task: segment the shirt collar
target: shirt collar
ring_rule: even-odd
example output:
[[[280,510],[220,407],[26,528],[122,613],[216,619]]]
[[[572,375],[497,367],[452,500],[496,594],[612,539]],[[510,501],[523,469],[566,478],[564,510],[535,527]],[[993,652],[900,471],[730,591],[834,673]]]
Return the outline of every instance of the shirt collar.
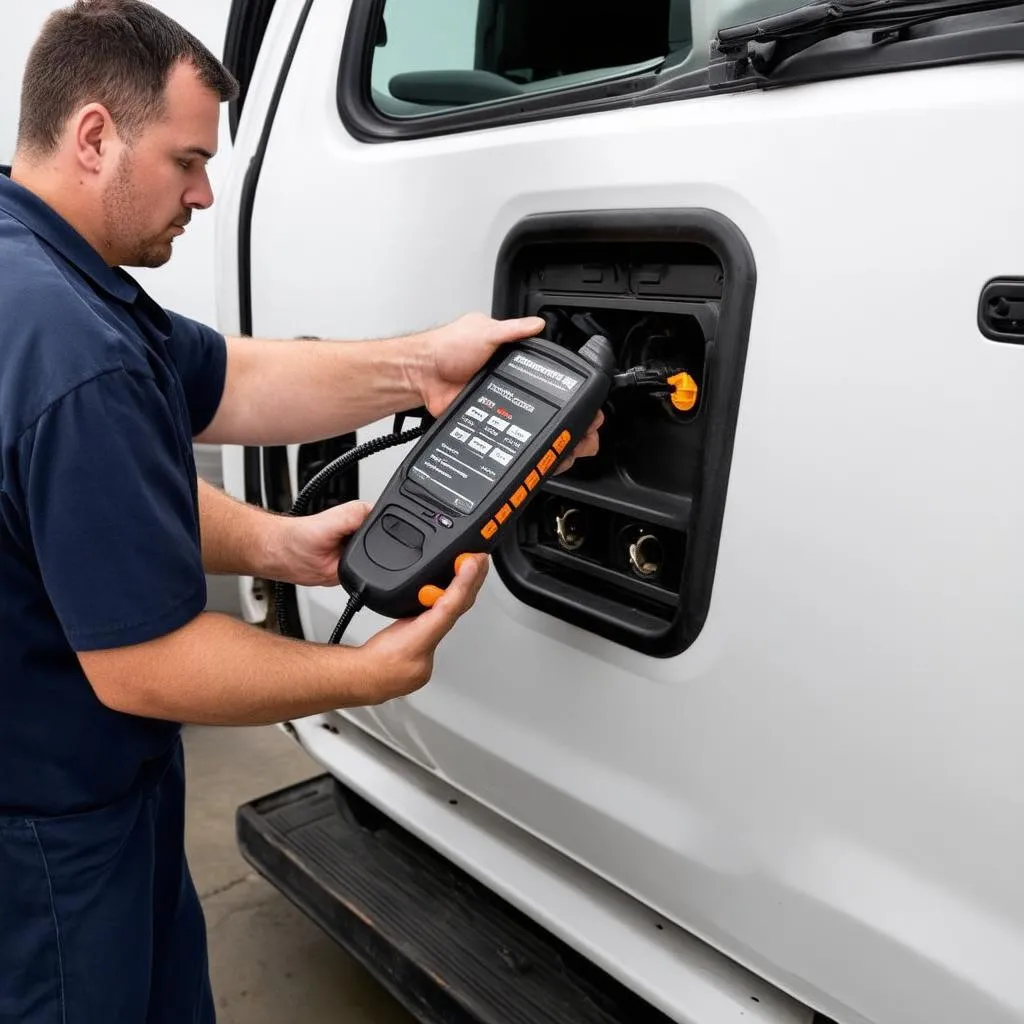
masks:
[[[122,269],[110,267],[93,247],[62,217],[35,194],[4,175],[0,173],[0,210],[5,212],[48,243],[103,291],[123,302],[130,304],[138,299],[140,288]]]

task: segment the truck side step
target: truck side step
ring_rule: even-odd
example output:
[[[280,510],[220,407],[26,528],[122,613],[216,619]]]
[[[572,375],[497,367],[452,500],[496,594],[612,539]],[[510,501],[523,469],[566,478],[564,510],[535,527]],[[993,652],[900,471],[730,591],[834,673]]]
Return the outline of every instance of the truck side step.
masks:
[[[239,846],[245,859],[359,961],[420,1021],[436,1024],[669,1024],[669,1019],[353,793],[326,774],[239,807],[236,820]]]

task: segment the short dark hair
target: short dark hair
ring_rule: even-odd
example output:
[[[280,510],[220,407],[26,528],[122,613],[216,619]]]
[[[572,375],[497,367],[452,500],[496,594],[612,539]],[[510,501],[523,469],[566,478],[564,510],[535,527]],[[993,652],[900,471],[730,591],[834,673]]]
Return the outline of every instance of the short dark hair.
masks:
[[[130,144],[146,126],[163,114],[167,82],[172,71],[181,61],[193,65],[201,82],[225,102],[238,97],[238,83],[220,61],[196,38],[168,16],[142,0],[77,0],[70,6],[52,13],[29,54],[23,81],[18,139],[19,148],[44,157],[56,151],[66,123],[78,108],[94,102],[103,104],[109,111],[120,136]]]

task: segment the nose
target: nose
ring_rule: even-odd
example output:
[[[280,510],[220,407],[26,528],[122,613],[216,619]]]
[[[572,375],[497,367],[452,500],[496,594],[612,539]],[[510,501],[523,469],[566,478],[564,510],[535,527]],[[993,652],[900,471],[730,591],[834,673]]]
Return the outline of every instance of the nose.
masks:
[[[208,210],[214,203],[214,193],[208,175],[204,170],[201,183],[189,188],[183,198],[184,204],[188,209]]]

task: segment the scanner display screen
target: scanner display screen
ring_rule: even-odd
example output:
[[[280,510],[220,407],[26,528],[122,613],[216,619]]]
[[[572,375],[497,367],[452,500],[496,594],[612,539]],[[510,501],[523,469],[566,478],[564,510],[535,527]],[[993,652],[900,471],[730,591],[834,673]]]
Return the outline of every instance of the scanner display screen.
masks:
[[[557,413],[558,409],[500,378],[490,376],[449,420],[445,431],[438,434],[433,445],[424,451],[410,469],[410,479],[437,497],[441,502],[464,514],[472,513],[518,460],[537,434],[543,431]]]

